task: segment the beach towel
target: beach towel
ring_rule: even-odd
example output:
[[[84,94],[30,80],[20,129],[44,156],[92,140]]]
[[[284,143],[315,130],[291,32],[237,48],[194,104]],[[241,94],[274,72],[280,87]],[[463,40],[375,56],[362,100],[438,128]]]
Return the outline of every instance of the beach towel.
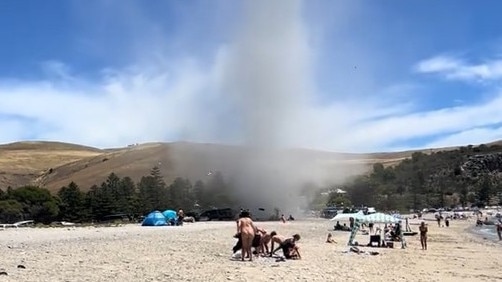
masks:
[[[238,240],[236,244],[233,248],[233,252],[234,254],[238,251],[242,249],[242,239],[240,235],[241,234],[238,234],[234,235],[234,238],[237,238]],[[252,243],[252,247],[254,248],[258,248],[260,245],[261,239],[261,235],[255,235]],[[256,254],[256,250],[252,253]]]

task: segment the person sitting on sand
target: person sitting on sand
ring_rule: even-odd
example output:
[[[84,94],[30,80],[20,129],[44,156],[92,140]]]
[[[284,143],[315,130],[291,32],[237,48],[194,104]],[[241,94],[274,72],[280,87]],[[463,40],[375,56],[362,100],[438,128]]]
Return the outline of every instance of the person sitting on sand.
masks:
[[[397,242],[401,241],[401,224],[399,223],[397,223],[394,228],[395,229],[390,231],[390,232],[392,239],[392,241],[397,241]]]
[[[328,233],[326,241],[326,243],[336,243],[336,241],[332,238],[332,234],[330,233]]]
[[[427,235],[428,229],[424,222],[422,221],[419,227],[420,234],[420,238],[422,249],[423,250],[427,250]]]
[[[292,238],[289,238],[281,242],[279,247],[271,252],[270,256],[271,256],[278,250],[282,248],[285,259],[301,259],[301,254],[300,256],[299,248],[296,244],[296,242],[300,240],[300,236],[299,234],[295,234]]]
[[[337,221],[334,227],[335,232],[337,230],[343,230],[343,226],[341,225],[339,221]]]
[[[249,261],[253,261],[252,260],[253,255],[251,250],[254,237],[255,237],[255,228],[252,220],[250,217],[249,212],[245,211],[241,212],[242,217],[237,221],[237,233],[241,235],[242,241],[242,253],[241,258],[243,262],[245,257],[249,257]]]
[[[177,224],[181,226],[182,226],[184,221],[185,215],[183,209],[179,208],[178,212],[177,213],[178,218],[177,220]]]

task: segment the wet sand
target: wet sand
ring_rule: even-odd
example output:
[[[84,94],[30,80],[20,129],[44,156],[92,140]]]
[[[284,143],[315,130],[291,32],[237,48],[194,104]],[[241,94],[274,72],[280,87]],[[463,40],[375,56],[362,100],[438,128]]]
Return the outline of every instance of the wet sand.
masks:
[[[377,251],[380,255],[374,256],[343,252],[348,250],[347,243],[349,232],[332,232],[337,244],[324,243],[329,229],[333,228],[333,221],[315,219],[285,223],[273,222],[257,223],[269,231],[276,230],[279,234],[290,235],[298,233],[303,237],[299,244],[303,260],[279,262],[271,258],[259,258],[252,262],[232,261],[231,250],[234,244],[235,222],[203,222],[177,227],[143,227],[136,225],[127,225],[119,227],[33,228],[6,229],[0,232],[0,271],[8,272],[7,276],[0,276],[0,281],[216,281],[490,281],[502,280],[502,264],[500,257],[502,246],[499,242],[490,241],[466,231],[475,221],[451,221],[450,228],[439,228],[433,222],[429,222],[429,250],[422,252],[418,236],[407,237],[408,249],[401,250],[398,243],[394,249],[360,247],[362,250]],[[358,235],[356,240],[364,245],[369,241],[368,236]],[[411,226],[417,232],[418,226]],[[16,267],[22,264],[26,269]]]

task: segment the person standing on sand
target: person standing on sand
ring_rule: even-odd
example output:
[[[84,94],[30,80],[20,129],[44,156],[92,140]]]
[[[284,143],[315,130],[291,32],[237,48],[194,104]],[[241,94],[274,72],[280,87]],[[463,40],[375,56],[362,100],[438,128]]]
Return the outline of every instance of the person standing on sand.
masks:
[[[496,230],[500,241],[501,239],[502,241],[502,219],[499,218],[499,222],[496,225]]]
[[[427,235],[428,229],[424,222],[422,221],[420,226],[419,228],[420,234],[420,238],[422,249],[423,250],[427,250]]]
[[[252,260],[253,255],[251,250],[254,237],[255,237],[255,228],[252,220],[250,217],[249,212],[243,211],[241,214],[242,217],[239,218],[237,222],[237,233],[241,235],[242,241],[242,253],[241,258],[243,262],[246,256],[249,256],[249,261],[253,261]]]

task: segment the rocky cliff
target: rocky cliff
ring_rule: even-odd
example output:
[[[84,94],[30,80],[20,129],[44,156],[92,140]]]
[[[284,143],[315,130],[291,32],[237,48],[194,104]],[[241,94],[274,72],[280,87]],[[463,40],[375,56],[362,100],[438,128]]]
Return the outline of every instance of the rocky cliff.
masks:
[[[462,170],[470,174],[479,174],[483,173],[496,174],[502,172],[502,153],[491,153],[489,154],[475,155],[470,157],[462,166]]]

